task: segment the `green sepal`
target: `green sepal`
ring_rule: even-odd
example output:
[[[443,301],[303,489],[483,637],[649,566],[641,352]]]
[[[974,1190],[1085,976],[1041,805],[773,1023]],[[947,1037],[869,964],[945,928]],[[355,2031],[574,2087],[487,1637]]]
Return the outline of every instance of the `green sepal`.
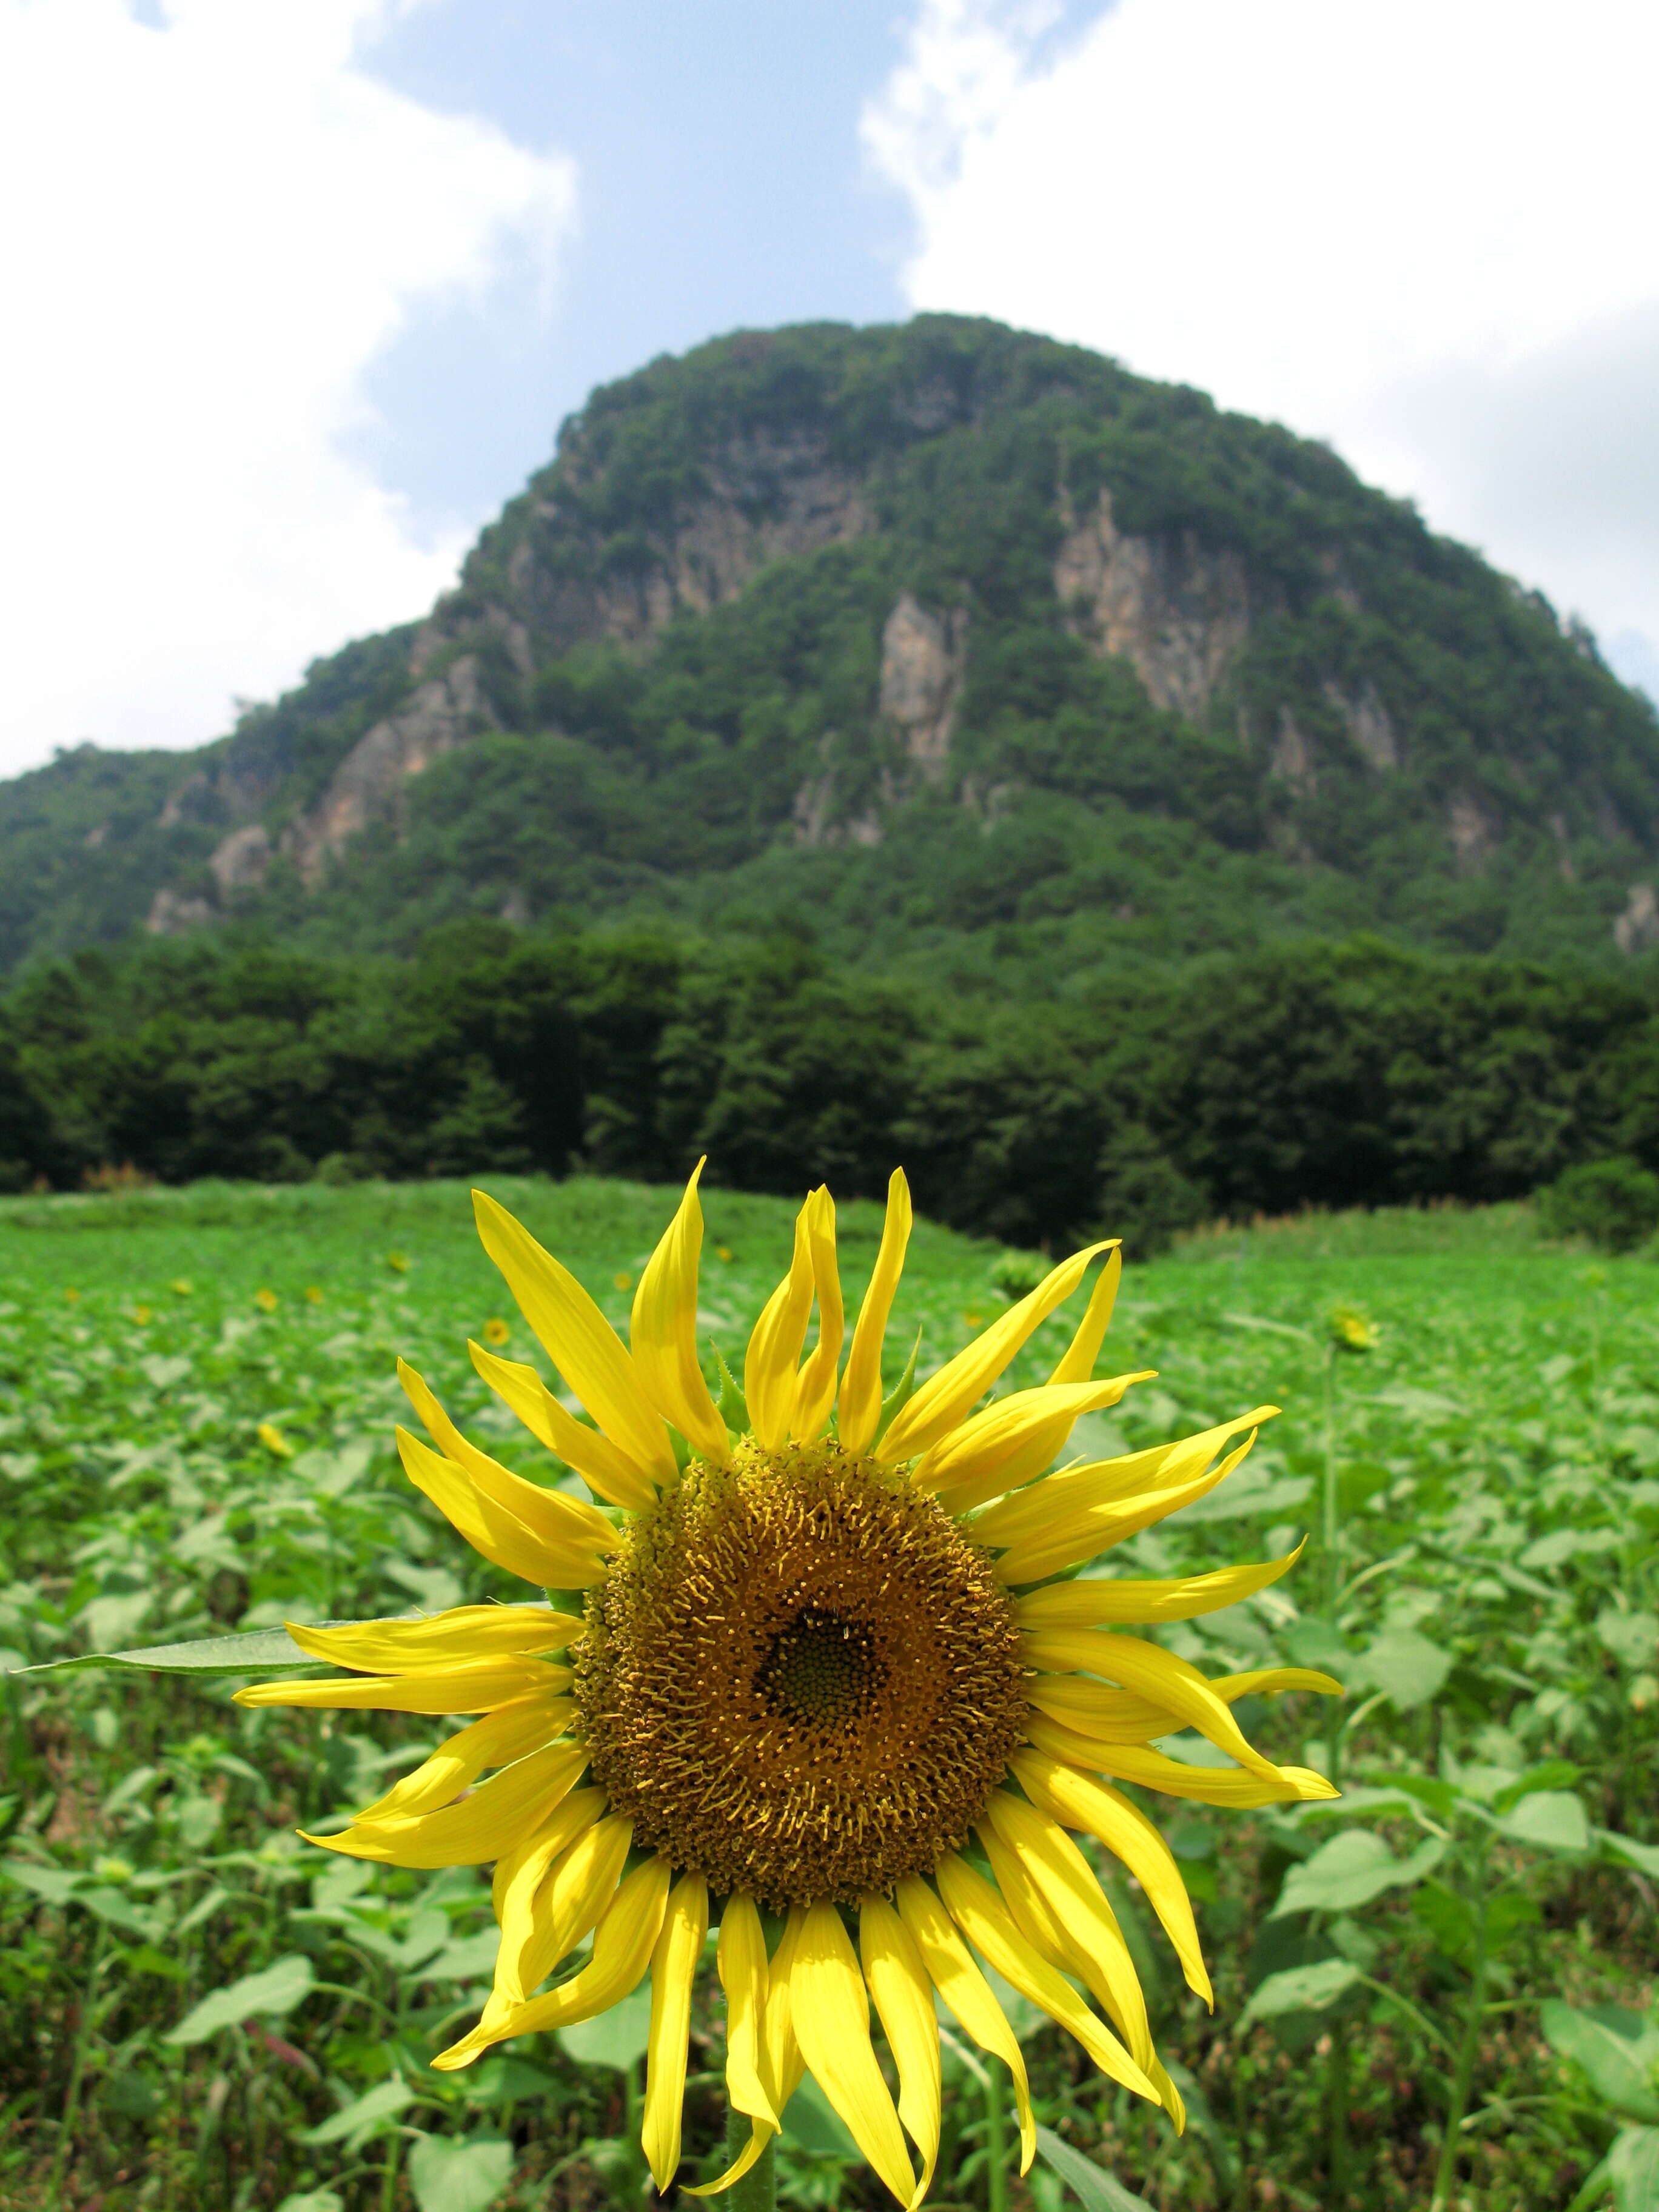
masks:
[[[923,1331],[920,1326],[907,1364],[894,1389],[884,1401],[873,1443],[878,1443],[891,1423],[914,1394],[915,1375]]]
[[[710,1346],[719,1373],[721,1387],[718,1401],[718,1411],[729,1432],[736,1436],[744,1434],[750,1428],[750,1416],[744,1395],[736,1382],[719,1349],[711,1340]]]

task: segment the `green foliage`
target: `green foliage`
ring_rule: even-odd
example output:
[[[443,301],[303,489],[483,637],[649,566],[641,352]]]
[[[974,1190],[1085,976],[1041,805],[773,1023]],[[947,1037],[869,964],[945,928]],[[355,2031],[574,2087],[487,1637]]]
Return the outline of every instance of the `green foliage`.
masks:
[[[1539,1194],[1540,1221],[1546,1232],[1559,1237],[1582,1237],[1608,1251],[1626,1252],[1648,1241],[1659,1229],[1659,1177],[1632,1158],[1620,1157],[1583,1162],[1569,1169]]]

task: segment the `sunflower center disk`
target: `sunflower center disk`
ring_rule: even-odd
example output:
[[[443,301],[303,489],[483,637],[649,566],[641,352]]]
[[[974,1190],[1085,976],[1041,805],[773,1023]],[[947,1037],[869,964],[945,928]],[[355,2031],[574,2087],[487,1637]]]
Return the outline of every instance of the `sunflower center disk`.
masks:
[[[916,1494],[907,1480],[822,1443],[765,1454],[745,1440],[723,1470],[693,1463],[677,1488],[630,1526],[608,1582],[590,1595],[574,1687],[596,1780],[635,1825],[635,1841],[705,1875],[717,1893],[745,1889],[775,1907],[884,1890],[962,1842],[1023,1735],[1025,1707],[1018,1626],[987,1560],[933,1499]]]

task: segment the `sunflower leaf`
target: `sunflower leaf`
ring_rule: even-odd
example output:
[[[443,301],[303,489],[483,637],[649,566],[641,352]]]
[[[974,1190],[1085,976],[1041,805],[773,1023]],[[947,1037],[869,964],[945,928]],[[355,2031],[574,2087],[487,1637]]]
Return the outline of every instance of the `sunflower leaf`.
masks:
[[[1040,2124],[1036,2130],[1038,2154],[1085,2208],[1085,2212],[1149,2212],[1146,2200],[1131,2191],[1080,2151]]]

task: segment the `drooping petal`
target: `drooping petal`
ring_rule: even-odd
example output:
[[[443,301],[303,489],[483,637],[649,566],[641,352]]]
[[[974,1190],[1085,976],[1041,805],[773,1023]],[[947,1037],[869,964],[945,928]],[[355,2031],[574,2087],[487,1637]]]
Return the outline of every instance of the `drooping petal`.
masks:
[[[538,1660],[509,1658],[394,1675],[280,1681],[245,1686],[234,1693],[234,1702],[251,1707],[279,1706],[392,1711],[435,1716],[489,1711],[520,1698],[543,1692],[554,1694],[570,1686],[572,1670]]]
[[[689,2195],[710,2196],[722,2192],[749,2171],[781,2125],[764,2072],[763,2029],[767,2008],[769,1978],[763,1929],[753,1899],[740,1893],[728,1898],[722,1915],[716,1965],[726,2001],[726,2098],[729,2109],[750,2118],[750,2141],[715,2181],[686,2189]]]
[[[1163,1580],[1085,1579],[1050,1585],[1017,1601],[1016,1615],[1025,1628],[1142,1625],[1192,1618],[1240,1602],[1275,1582],[1297,1562],[1305,1547],[1306,1538],[1291,1553],[1270,1562],[1233,1566],[1203,1574]]]
[[[519,1476],[475,1446],[460,1432],[418,1372],[400,1358],[398,1376],[416,1413],[440,1449],[462,1469],[483,1496],[512,1515],[550,1548],[605,1553],[615,1546],[613,1524],[596,1507],[566,1493],[540,1486]]]
[[[883,1233],[876,1263],[860,1310],[840,1396],[838,1429],[841,1443],[851,1453],[862,1455],[874,1438],[883,1401],[881,1356],[885,1331],[902,1272],[912,1222],[912,1211],[908,1183],[902,1170],[895,1170],[890,1180]]]
[[[471,1606],[452,1608],[423,1619],[386,1619],[315,1625],[285,1621],[286,1631],[304,1652],[319,1661],[358,1671],[400,1674],[564,1650],[584,1631],[582,1619],[540,1604]]]
[[[1120,1925],[1091,1867],[1068,1834],[1032,1805],[1000,1789],[991,1793],[981,1832],[989,1849],[994,1832],[1014,1856],[1019,1871],[1036,1889],[1059,1936],[1062,1968],[1079,1975],[1111,2018],[1137,2063],[1150,2074],[1154,2055],[1144,1994]],[[1012,1907],[1013,1901],[999,1874],[999,1885]]]
[[[692,1987],[708,1929],[708,1886],[702,1875],[687,1874],[672,1891],[651,1962],[652,1994],[641,2143],[659,2195],[665,2191],[679,2164]]]
[[[1033,1748],[1059,1761],[1178,1797],[1245,1810],[1275,1803],[1331,1799],[1341,1793],[1323,1777],[1305,1768],[1279,1766],[1271,1778],[1241,1767],[1218,1768],[1186,1764],[1139,1744],[1104,1743],[1036,1715],[1028,1725],[1028,1739]]]
[[[489,1768],[506,1766],[555,1741],[562,1732],[574,1712],[572,1700],[536,1694],[498,1709],[453,1735],[381,1797],[359,1810],[357,1821],[374,1820],[394,1815],[407,1817],[430,1812],[451,1802]]]
[[[1009,1766],[1031,1801],[1064,1826],[1091,1834],[1114,1852],[1139,1883],[1176,1950],[1188,1985],[1212,2008],[1214,1994],[1205,1966],[1189,1899],[1172,1854],[1152,1823],[1121,1794],[1042,1753],[1022,1748],[1012,1755]]]
[[[502,1208],[483,1192],[473,1192],[474,1206],[481,1239],[527,1320],[568,1387],[599,1424],[605,1436],[634,1462],[641,1473],[659,1484],[672,1482],[677,1471],[665,1429],[645,1395],[629,1353],[599,1309],[579,1283]]]
[[[1109,1246],[1097,1243],[1051,1272],[1045,1280],[921,1385],[897,1414],[880,1442],[876,1456],[884,1464],[894,1465],[920,1454],[959,1424],[1000,1375],[1042,1322],[1077,1287],[1093,1257]]]
[[[970,1942],[1005,1980],[1054,2019],[1080,2043],[1102,2072],[1157,2105],[1163,2101],[1153,2082],[1117,2038],[1092,2014],[1062,1977],[1025,1939],[990,1885],[956,1854],[945,1854],[934,1871],[944,1902]]]
[[[1089,1382],[1111,1318],[1121,1275],[1121,1247],[1114,1245],[1097,1278],[1085,1313],[1065,1355],[1054,1368],[1049,1380],[1054,1385]]]
[[[504,1360],[469,1339],[468,1348],[477,1372],[536,1438],[561,1460],[581,1474],[595,1494],[617,1505],[638,1510],[650,1506],[657,1494],[654,1483],[634,1460],[597,1430],[586,1427],[554,1396],[535,1369],[526,1364]]]
[[[1140,1744],[1175,1731],[1182,1724],[1178,1716],[1149,1698],[1079,1674],[1038,1674],[1028,1685],[1028,1700],[1038,1711],[1080,1735],[1108,1743]],[[1269,1694],[1297,1691],[1322,1694],[1341,1694],[1341,1686],[1328,1675],[1305,1668],[1279,1668],[1209,1679],[1208,1688],[1229,1705],[1249,1693]]]
[[[1095,1509],[1116,1505],[1156,1491],[1180,1489],[1206,1468],[1231,1437],[1257,1425],[1278,1409],[1261,1407],[1238,1418],[1165,1444],[1069,1468],[989,1508],[977,1516],[973,1527],[976,1540],[996,1546],[1013,1546],[1053,1537],[1063,1521],[1079,1521]]]
[[[947,1510],[957,1515],[1029,1480],[1046,1468],[1062,1449],[1076,1420],[1082,1415],[1117,1404],[1132,1383],[1151,1378],[1156,1370],[1143,1370],[1101,1382],[1041,1386],[995,1401],[932,1446],[917,1463],[912,1476],[918,1488],[939,1496]]]
[[[510,1511],[479,1490],[470,1475],[453,1462],[439,1455],[400,1425],[394,1431],[400,1458],[407,1474],[478,1554],[524,1580],[544,1588],[572,1589],[592,1586],[605,1578],[605,1566],[594,1550],[547,1544]]]
[[[936,1990],[967,2034],[988,2053],[1007,2066],[1015,2092],[1022,2143],[1022,2173],[1028,2172],[1036,2151],[1035,2122],[1024,2055],[996,1996],[968,1951],[954,1923],[933,1890],[918,1876],[908,1876],[896,1885],[896,1901],[902,1921],[913,1939]]]
[[[1277,1769],[1244,1738],[1227,1705],[1195,1667],[1156,1644],[1100,1630],[1060,1630],[1024,1632],[1021,1642],[1029,1664],[1040,1669],[1085,1671],[1104,1677],[1200,1733],[1244,1767],[1271,1781]]]
[[[631,1838],[632,1823],[614,1814],[605,1817],[602,1791],[576,1791],[562,1811],[580,1800],[579,1810],[565,1824],[550,1825],[506,1887],[497,1908],[502,1931],[495,1979],[495,1994],[512,2003],[524,2002],[596,1924],[618,1887]]]
[[[791,1907],[782,1935],[769,1963],[768,2000],[763,2034],[763,2079],[775,2111],[781,2118],[805,2071],[805,2061],[794,2030],[792,1976],[804,1916],[799,1907]]]
[[[868,2003],[855,1955],[835,1905],[822,1902],[806,1910],[790,1975],[793,2028],[810,2070],[869,2163],[900,2203],[909,2206],[915,2185],[896,2112],[875,2058],[869,2032]]]
[[[827,1188],[812,1194],[817,1202],[811,1211],[808,1232],[818,1316],[818,1334],[815,1351],[799,1376],[797,1406],[790,1433],[797,1441],[811,1441],[823,1432],[836,1395],[844,1329],[844,1311],[836,1259],[835,1206]]]
[[[811,1221],[815,1198],[809,1196],[797,1217],[791,1270],[767,1302],[750,1338],[744,1364],[744,1395],[755,1439],[765,1451],[779,1450],[787,1440],[795,1413],[799,1391],[798,1365],[811,1306],[813,1292]]]
[[[635,1869],[620,1885],[595,1930],[592,1957],[569,1981],[517,2007],[490,2002],[479,2023],[467,2036],[429,2061],[434,2069],[448,2071],[466,2066],[493,2045],[515,2036],[574,2024],[609,2009],[634,1990],[647,1971],[662,1924],[672,1873],[665,1860],[655,1856]]]
[[[867,1894],[860,1899],[860,1951],[865,1975],[900,2077],[899,2118],[921,2154],[923,2169],[911,2203],[920,2206],[931,2186],[939,2156],[942,2119],[939,2045],[933,1986],[921,1955],[895,1908],[879,1895]]]
[[[698,1456],[723,1466],[728,1455],[727,1431],[710,1395],[698,1361],[696,1328],[699,1264],[703,1224],[696,1186],[704,1164],[701,1159],[690,1178],[678,1211],[647,1264],[635,1291],[631,1316],[630,1338],[635,1369],[650,1404],[686,1437]]]
[[[461,1802],[426,1814],[356,1823],[343,1834],[327,1837],[307,1834],[305,1839],[340,1854],[407,1868],[430,1869],[489,1863],[508,1852],[541,1824],[586,1767],[589,1755],[585,1745],[556,1744],[533,1753],[490,1778]]]

